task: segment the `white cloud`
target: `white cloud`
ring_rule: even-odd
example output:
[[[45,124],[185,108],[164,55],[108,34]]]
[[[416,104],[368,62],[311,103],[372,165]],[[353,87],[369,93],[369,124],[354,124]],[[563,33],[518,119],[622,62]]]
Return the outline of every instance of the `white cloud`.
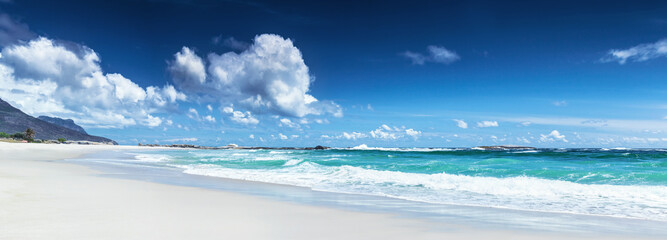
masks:
[[[490,127],[497,127],[499,126],[497,121],[480,121],[482,122],[477,122],[477,126],[481,128]]]
[[[550,142],[557,141],[568,142],[564,135],[560,134],[559,131],[555,130],[552,131],[552,132],[546,135],[542,134],[540,136],[540,141],[543,142]]]
[[[627,131],[642,131],[646,130],[653,131],[667,131],[667,122],[662,119],[654,120],[643,120],[621,119],[597,119],[575,118],[560,118],[556,117],[552,118],[548,117],[513,117],[515,118],[497,117],[503,121],[522,123],[527,122],[538,125],[569,126],[580,127],[613,129]]]
[[[422,65],[427,61],[445,64],[450,64],[456,61],[460,60],[460,56],[455,52],[447,49],[444,47],[431,45],[427,47],[428,55],[423,55],[425,54],[408,51],[401,54],[403,56],[411,60],[413,64],[418,65]]]
[[[279,133],[279,138],[282,140],[286,140],[289,138],[287,136],[281,133]]]
[[[282,118],[281,120],[280,118],[280,122],[279,126],[284,126],[292,128],[298,128],[300,127],[299,124],[296,123],[291,121],[291,120],[286,118]]]
[[[405,133],[408,135],[416,139],[418,137],[423,133],[421,131],[417,131],[413,129],[407,129],[406,128]]]
[[[432,61],[445,64],[449,64],[453,62],[457,61],[461,58],[460,57],[457,53],[440,46],[428,46],[428,50],[430,54]]]
[[[381,139],[392,140],[398,139],[400,136],[396,133],[391,132],[387,132],[386,129],[380,128],[377,129],[370,132],[370,133],[373,138],[377,138]]]
[[[667,39],[663,39],[653,43],[648,43],[642,44],[626,49],[613,49],[608,51],[607,55],[600,59],[603,62],[617,62],[620,64],[624,64],[628,61],[640,62],[660,57],[664,57],[667,56]]]
[[[214,122],[216,121],[215,118],[210,115],[208,115],[203,118],[203,119],[209,122]]]
[[[146,118],[141,120],[141,124],[145,125],[149,127],[154,127],[158,126],[162,123],[162,119],[158,117],[150,116],[152,115],[147,115]]]
[[[294,46],[292,41],[273,34],[263,34],[255,37],[254,42],[245,50],[239,53],[229,52],[220,55],[212,53],[207,56],[208,64],[207,73],[201,74],[200,63],[204,64],[194,53],[185,47],[177,54],[170,67],[175,83],[185,91],[191,93],[198,94],[205,99],[217,99],[224,104],[236,104],[255,113],[273,113],[285,116],[301,117],[312,114],[317,115],[328,113],[336,117],[342,117],[342,110],[340,106],[331,101],[319,101],[308,93],[313,80],[305,63],[299,49]]]
[[[169,65],[169,70],[173,77],[174,82],[179,86],[183,88],[191,88],[201,86],[206,81],[206,74],[204,61],[192,50],[187,47],[183,47],[182,50],[174,55],[174,60]]]
[[[255,139],[255,135],[254,134],[250,134],[249,137],[251,139]]]
[[[187,97],[170,86],[160,87],[150,86],[145,89],[120,74],[103,72],[100,65],[100,59],[96,52],[84,46],[71,44],[66,46],[43,37],[26,42],[22,42],[4,47],[0,57],[0,97],[30,115],[47,115],[74,119],[77,123],[86,127],[108,128],[135,125],[157,126],[163,121],[152,114],[168,111],[176,107],[177,101],[185,101]]]
[[[455,119],[452,120],[456,122],[458,127],[461,128],[465,129],[468,128],[468,124],[463,120]]]
[[[345,132],[343,132],[343,138],[350,140],[354,140],[362,138],[364,138],[368,137],[367,135],[362,133],[356,132],[349,133]]]
[[[213,110],[212,106],[210,105],[208,105],[206,106],[209,112],[212,112]]]
[[[222,108],[222,112],[230,115],[230,119],[235,122],[238,123],[248,125],[255,125],[259,123],[259,120],[252,116],[252,113],[248,111],[244,112],[240,111],[236,111],[230,106]]]
[[[390,127],[384,124],[372,131],[370,131],[370,136],[377,139],[391,140],[395,140],[403,137],[407,135],[412,137],[416,140],[423,132],[412,129],[407,129],[403,126],[399,128],[400,127]]]
[[[164,142],[194,142],[198,141],[198,138],[179,138],[175,139],[161,140]]]
[[[193,108],[189,108],[188,113],[186,114],[189,118],[193,119],[198,120],[200,119],[199,114],[197,110]]]
[[[412,51],[407,51],[401,54],[412,61],[412,64],[418,65],[422,65],[426,62],[427,58],[427,57],[420,53],[410,52]]]

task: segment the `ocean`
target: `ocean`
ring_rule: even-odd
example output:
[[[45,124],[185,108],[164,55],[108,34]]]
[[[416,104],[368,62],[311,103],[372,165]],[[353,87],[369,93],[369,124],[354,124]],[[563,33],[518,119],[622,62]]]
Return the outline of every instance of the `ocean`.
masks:
[[[372,148],[360,147],[322,150],[218,150],[166,149],[136,152],[129,157],[106,161],[145,169],[162,168],[192,176],[202,176],[258,182],[300,187],[319,192],[357,195],[399,200],[402,206],[430,206],[419,211],[442,213],[443,206],[472,207],[486,209],[526,212],[531,216],[541,216],[551,214],[598,217],[620,220],[637,220],[646,221],[659,225],[667,224],[667,149],[574,149],[496,150],[461,148]],[[375,200],[371,205],[384,203]]]

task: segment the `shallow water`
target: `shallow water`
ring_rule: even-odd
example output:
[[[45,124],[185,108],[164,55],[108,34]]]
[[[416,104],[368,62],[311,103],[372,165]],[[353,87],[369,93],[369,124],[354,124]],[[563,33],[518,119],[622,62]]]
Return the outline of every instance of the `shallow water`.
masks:
[[[486,151],[470,149],[335,149],[318,151],[296,150],[175,150],[139,151],[130,156],[96,161],[119,164],[154,173],[158,171],[177,172],[182,175],[158,174],[161,181],[187,181],[187,185],[201,185],[204,178],[187,178],[187,176],[205,176],[297,186],[320,192],[316,198],[311,194],[271,189],[271,196],[290,200],[343,205],[394,211],[399,208],[404,212],[434,218],[449,218],[494,224],[511,223],[520,227],[559,230],[586,231],[577,227],[591,223],[595,225],[625,225],[627,232],[639,229],[634,224],[651,228],[667,223],[667,152],[660,149],[542,149],[534,151]],[[251,193],[262,195],[265,188]],[[210,188],[216,184],[203,184]]]

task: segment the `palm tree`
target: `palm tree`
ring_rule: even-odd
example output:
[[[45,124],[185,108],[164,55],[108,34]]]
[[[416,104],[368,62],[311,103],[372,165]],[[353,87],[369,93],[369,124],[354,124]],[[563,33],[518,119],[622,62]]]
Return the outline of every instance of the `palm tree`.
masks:
[[[30,128],[27,128],[25,132],[25,138],[28,140],[32,140],[34,138],[35,134],[34,130]]]

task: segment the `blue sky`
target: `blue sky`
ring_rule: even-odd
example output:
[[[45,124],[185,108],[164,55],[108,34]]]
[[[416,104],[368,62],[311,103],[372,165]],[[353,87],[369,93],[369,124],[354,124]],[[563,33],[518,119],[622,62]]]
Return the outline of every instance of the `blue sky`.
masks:
[[[457,147],[506,144],[548,147],[667,147],[667,40],[667,3],[656,1],[561,1],[550,3],[530,1],[409,1],[371,1],[364,3],[277,1],[38,1],[26,0],[0,2],[0,42],[3,50],[0,59],[0,97],[31,114],[72,118],[93,134],[107,136],[122,144],[151,143],[187,143],[210,145],[310,146],[314,145],[347,146]]]

